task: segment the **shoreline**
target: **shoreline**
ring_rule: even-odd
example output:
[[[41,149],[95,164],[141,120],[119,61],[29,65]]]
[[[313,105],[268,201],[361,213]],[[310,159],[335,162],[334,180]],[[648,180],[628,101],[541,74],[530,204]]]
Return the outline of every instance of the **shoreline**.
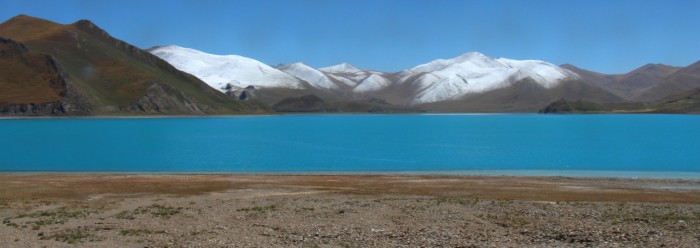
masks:
[[[319,191],[343,194],[366,194],[373,195],[392,194],[433,196],[458,195],[476,196],[486,199],[505,199],[559,201],[622,201],[684,203],[700,203],[700,180],[686,179],[616,178],[594,178],[547,176],[504,176],[482,175],[414,174],[265,174],[74,174],[41,173],[33,174],[10,174],[0,173],[0,199],[17,197],[32,198],[47,196],[59,198],[65,194],[85,199],[96,194],[165,194],[186,195],[193,192],[201,194],[244,188],[312,188]],[[141,185],[136,188],[131,183]]]
[[[496,177],[524,177],[545,178],[550,177],[561,178],[584,179],[627,179],[631,180],[640,179],[663,180],[681,180],[696,181],[700,182],[700,172],[690,171],[629,171],[607,170],[505,170],[418,170],[396,171],[368,171],[364,170],[358,171],[0,171],[0,175],[8,174],[11,175],[20,175],[24,174],[31,175],[144,175],[218,175],[241,176],[341,176],[345,175],[356,176],[379,176],[383,175],[410,176],[473,176]]]
[[[190,118],[218,118],[241,117],[259,117],[278,116],[282,115],[268,114],[251,114],[249,115],[145,115],[141,116],[137,115],[133,116],[108,115],[82,116],[0,116],[0,120],[15,120],[38,119],[167,119]]]
[[[253,114],[231,115],[142,115],[124,115],[126,116],[116,115],[72,116],[53,116],[49,115],[39,116],[0,116],[0,120],[13,120],[36,119],[165,119],[188,118],[216,118],[239,117],[258,117],[281,116],[298,116],[311,115],[315,116],[360,115],[376,116],[383,115],[413,115],[436,116],[472,116],[495,115],[530,115],[553,116],[559,116],[564,115],[568,116],[575,115],[587,116],[606,115],[689,115],[693,116],[700,115],[700,112],[693,112],[681,113],[671,112],[667,113],[661,112],[607,112],[585,113],[549,113],[527,112],[428,112],[406,113],[388,113],[356,112],[334,113],[327,113],[323,112],[313,113],[280,112],[269,114]]]

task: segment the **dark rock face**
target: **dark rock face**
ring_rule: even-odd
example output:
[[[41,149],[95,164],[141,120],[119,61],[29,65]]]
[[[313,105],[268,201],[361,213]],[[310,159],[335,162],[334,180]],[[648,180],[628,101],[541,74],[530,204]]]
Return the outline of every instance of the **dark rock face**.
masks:
[[[59,102],[47,102],[49,103],[33,104],[35,103],[21,104],[13,104],[5,106],[0,109],[0,115],[55,115],[66,114],[65,107]]]
[[[249,98],[248,94],[244,91],[242,92],[241,93],[238,98],[240,100],[247,100]]]
[[[565,99],[561,99],[547,105],[547,106],[539,110],[538,112],[544,114],[553,114],[576,113],[597,113],[611,110],[604,105],[596,103],[578,100],[579,101],[570,101]],[[610,106],[617,105],[613,103],[609,103]]]
[[[250,85],[245,88],[241,89],[233,88],[235,87],[230,84],[228,84],[224,87],[222,87],[222,90],[225,90],[225,94],[238,100],[243,101],[249,100],[258,99],[257,90],[254,86]]]
[[[0,58],[6,58],[23,54],[24,53],[28,52],[28,50],[25,45],[19,42],[14,41],[14,40],[1,37],[0,38],[0,44],[2,44],[2,49],[0,49]]]
[[[94,107],[89,103],[85,97],[75,92],[68,90],[65,97],[62,99],[57,101],[36,103],[16,103],[0,106],[0,116],[33,116],[56,115],[67,115],[74,116],[89,115]],[[70,86],[67,88],[71,89],[75,87]]]
[[[241,100],[247,100],[256,99],[257,97],[256,89],[254,86],[250,85],[243,89],[238,96],[238,99]]]
[[[93,107],[81,97],[76,96],[74,97],[67,97],[60,101],[37,103],[31,103],[11,104],[0,107],[0,116],[33,116],[56,115],[71,115],[73,116],[88,115]]]
[[[572,107],[568,101],[564,99],[561,99],[551,103],[542,109],[537,112],[541,113],[546,114],[567,113],[570,113],[574,111]]]

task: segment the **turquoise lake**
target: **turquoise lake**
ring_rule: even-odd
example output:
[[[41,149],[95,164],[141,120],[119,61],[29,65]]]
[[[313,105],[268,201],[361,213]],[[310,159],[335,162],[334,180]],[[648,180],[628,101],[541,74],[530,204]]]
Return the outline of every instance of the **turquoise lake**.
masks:
[[[1,140],[0,172],[81,172],[222,173],[442,173],[598,176],[695,177],[700,174],[700,115],[565,115],[497,114],[493,115],[295,115],[281,116],[123,119],[111,118],[11,119],[0,120]]]

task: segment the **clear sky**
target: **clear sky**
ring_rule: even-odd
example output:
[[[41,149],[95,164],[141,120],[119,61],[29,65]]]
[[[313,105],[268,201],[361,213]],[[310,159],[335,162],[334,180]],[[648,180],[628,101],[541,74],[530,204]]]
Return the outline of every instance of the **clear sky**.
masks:
[[[478,51],[492,57],[545,60],[557,64],[570,63],[586,69],[607,73],[623,73],[648,63],[661,63],[678,66],[686,66],[700,59],[700,1],[694,0],[511,0],[433,0],[333,0],[194,0],[190,1],[122,0],[0,0],[0,17],[2,21],[19,14],[26,14],[62,23],[71,23],[81,19],[89,19],[117,38],[143,48],[159,45],[174,44],[216,54],[235,54],[253,58],[271,65],[301,61],[315,67],[323,67],[347,61],[359,67],[387,71],[398,71],[440,58],[449,58],[471,51]]]

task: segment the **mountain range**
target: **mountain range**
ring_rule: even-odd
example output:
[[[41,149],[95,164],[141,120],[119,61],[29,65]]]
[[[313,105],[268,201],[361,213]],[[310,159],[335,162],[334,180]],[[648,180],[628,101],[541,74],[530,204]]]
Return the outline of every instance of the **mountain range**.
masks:
[[[661,106],[655,103],[674,96],[691,95],[700,87],[700,62],[684,67],[649,64],[625,74],[609,75],[586,70],[568,64],[559,66],[543,61],[493,58],[477,52],[470,52],[448,59],[438,59],[397,72],[388,72],[359,68],[347,63],[321,68],[314,68],[301,62],[271,66],[251,58],[235,55],[216,55],[174,45],[160,46],[143,50],[117,39],[87,20],[64,25],[24,15],[20,15],[0,24],[0,113],[7,115],[47,115],[56,114],[79,115],[186,114],[229,114],[262,113],[273,110],[284,112],[403,112],[410,111],[447,112],[533,112],[574,102],[618,107],[630,103]]]
[[[219,56],[173,45],[147,49],[153,54],[173,64],[176,68],[195,75],[219,90],[235,96],[254,88],[259,99],[271,106],[283,100],[286,104],[303,95],[315,95],[327,101],[345,101],[366,102],[381,101],[392,106],[434,112],[535,112],[552,102],[562,99],[607,104],[652,101],[671,95],[690,91],[699,88],[697,63],[684,68],[657,64],[648,64],[625,74],[608,75],[585,70],[568,64],[559,66],[543,61],[533,60],[515,60],[503,58],[492,58],[477,52],[469,52],[450,59],[439,59],[397,72],[384,72],[368,69],[362,69],[347,63],[317,69],[300,62],[270,67],[259,61],[234,55]],[[245,73],[231,73],[226,76],[221,74],[246,68]],[[294,78],[280,76],[285,74]]]
[[[286,98],[295,98],[301,95],[312,94],[331,101],[347,101],[368,102],[380,100],[394,106],[432,111],[451,112],[533,112],[550,102],[563,97],[570,97],[599,102],[610,102],[623,101],[621,97],[583,82],[579,75],[569,70],[543,61],[531,60],[520,61],[502,58],[492,58],[477,52],[469,52],[451,59],[439,59],[398,72],[391,73],[359,68],[347,63],[317,69],[300,62],[272,67],[258,61],[234,55],[214,55],[173,45],[147,49],[153,54],[169,62],[179,69],[197,76],[218,90],[234,95],[252,86],[258,95],[273,95],[278,97],[272,99],[261,97],[264,101],[271,105]],[[244,73],[226,73],[248,67]],[[294,79],[280,76],[287,75]]]

